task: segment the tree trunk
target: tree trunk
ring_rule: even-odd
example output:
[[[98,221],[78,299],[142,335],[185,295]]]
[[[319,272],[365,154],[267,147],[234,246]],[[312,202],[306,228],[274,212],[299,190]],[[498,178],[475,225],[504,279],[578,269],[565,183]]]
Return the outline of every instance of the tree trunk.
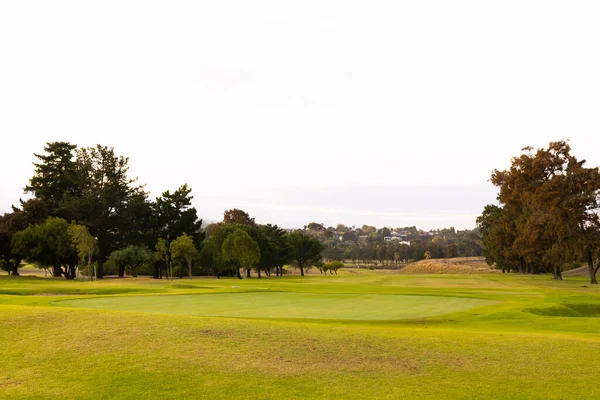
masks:
[[[18,271],[18,269],[19,263],[14,262],[16,263],[12,264],[9,273],[9,275],[18,276],[20,275]]]
[[[304,270],[303,266],[300,266],[301,276],[304,276]]]
[[[160,279],[160,270],[159,263],[157,262],[155,262],[153,268],[153,279]]]
[[[125,273],[125,267],[123,266],[119,266],[119,269],[118,274],[119,278],[123,278]]]
[[[246,278],[251,278],[251,270],[248,268],[246,268]]]
[[[103,269],[105,258],[102,254],[101,256],[98,257],[97,269],[96,274],[96,278],[98,279],[102,279],[104,276],[104,269]]]
[[[261,273],[260,268],[257,268],[258,278],[261,279]]]
[[[53,277],[58,278],[60,278],[62,275],[62,268],[59,266],[54,266],[53,265],[52,270]]]
[[[192,277],[192,261],[190,257],[187,261],[188,263],[188,268],[189,278],[191,281]]]
[[[555,265],[553,268],[553,273],[555,281],[556,280],[562,280],[562,274],[560,268],[560,267]]]
[[[587,252],[587,258],[590,281],[590,284],[598,284],[597,280],[596,275],[598,268],[595,268],[594,264],[593,255],[592,251],[588,249]]]
[[[240,268],[236,268],[236,274],[238,279],[242,279],[242,277],[240,273]]]
[[[75,279],[76,273],[76,267],[74,266],[67,265],[65,268],[64,275],[67,280],[71,280]]]

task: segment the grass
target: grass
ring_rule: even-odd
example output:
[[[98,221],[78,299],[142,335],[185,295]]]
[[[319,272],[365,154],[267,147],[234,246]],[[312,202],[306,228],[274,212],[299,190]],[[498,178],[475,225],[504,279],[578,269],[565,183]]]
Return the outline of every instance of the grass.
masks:
[[[489,304],[489,300],[484,300],[456,297],[362,294],[271,292],[242,292],[234,293],[191,295],[110,297],[70,300],[54,303],[54,305],[107,310],[115,310],[199,316],[250,318],[344,320],[374,320],[385,321],[434,316],[463,310]]]
[[[91,282],[79,282],[27,277],[0,277],[0,286],[0,398],[91,398],[95,399],[138,398],[293,399],[297,398],[356,399],[372,398],[495,399],[594,399],[600,396],[597,372],[600,350],[600,290],[578,277],[557,283],[546,276],[526,276],[510,274],[460,275],[410,275],[380,271],[342,272],[338,275],[244,280],[228,279],[166,282],[140,278]]]

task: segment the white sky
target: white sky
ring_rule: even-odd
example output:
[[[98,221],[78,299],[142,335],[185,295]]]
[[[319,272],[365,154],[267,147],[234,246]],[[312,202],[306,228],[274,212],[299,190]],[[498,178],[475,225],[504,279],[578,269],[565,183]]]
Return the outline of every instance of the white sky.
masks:
[[[485,204],[494,201],[496,191],[487,181],[493,168],[505,168],[524,145],[545,146],[551,141],[570,138],[575,154],[593,165],[600,165],[600,1],[444,1],[241,0],[199,1],[6,1],[0,1],[0,213],[16,203],[33,171],[33,152],[40,152],[46,141],[64,140],[85,146],[101,143],[130,158],[131,171],[155,195],[186,182],[192,187],[200,217],[219,221],[225,208],[243,208],[260,221],[295,227],[311,222],[405,226],[470,228]]]

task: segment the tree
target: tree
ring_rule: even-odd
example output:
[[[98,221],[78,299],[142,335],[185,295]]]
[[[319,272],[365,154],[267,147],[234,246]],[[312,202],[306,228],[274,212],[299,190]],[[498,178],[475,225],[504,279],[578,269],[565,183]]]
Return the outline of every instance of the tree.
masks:
[[[297,264],[301,272],[301,276],[304,276],[304,269],[310,267],[321,260],[321,254],[323,250],[323,245],[318,240],[303,232],[299,231],[294,231],[288,235],[288,240],[291,250],[292,258]]]
[[[63,203],[66,197],[76,196],[78,191],[78,186],[76,172],[76,165],[73,158],[76,145],[66,142],[48,142],[44,148],[45,154],[34,154],[40,163],[34,163],[35,169],[35,173],[25,188],[26,192],[33,193],[36,198],[44,203],[52,216],[64,216]]]
[[[235,264],[237,268],[246,268],[246,277],[250,277],[250,269],[258,265],[260,258],[260,250],[259,246],[253,238],[245,231],[241,229],[235,229],[235,231],[226,238],[222,246],[222,254],[224,260]]]
[[[91,235],[85,226],[75,224],[71,224],[69,228],[69,232],[77,250],[80,261],[87,263],[88,269],[88,274],[91,281],[94,274],[92,274],[92,258],[97,252],[97,239]]]
[[[185,260],[188,266],[189,279],[192,279],[192,262],[193,258],[198,256],[198,252],[191,237],[184,233],[184,234],[171,242],[170,247],[170,251],[174,259]]]
[[[491,182],[499,188],[498,200],[500,206],[487,206],[478,221],[488,262],[495,261],[500,268],[532,273],[551,272],[555,279],[562,280],[562,269],[565,263],[578,260],[584,255],[588,260],[591,283],[595,282],[596,265],[594,261],[599,242],[598,199],[600,188],[600,175],[597,168],[585,168],[584,163],[572,155],[569,143],[563,141],[550,143],[547,149],[524,148],[521,156],[512,158],[511,169],[493,172]]]
[[[267,224],[267,225],[260,226],[257,238],[261,251],[261,259],[258,271],[260,276],[260,268],[264,269],[270,276],[271,268],[275,268],[276,272],[276,276],[283,276],[283,266],[291,261],[291,249],[287,240],[287,232],[276,225]]]
[[[142,187],[135,185],[137,180],[128,178],[128,158],[116,155],[113,149],[105,146],[98,145],[94,147],[77,149],[76,170],[78,194],[64,200],[62,208],[68,209],[71,214],[76,216],[76,220],[87,227],[92,235],[98,239],[98,279],[103,277],[103,264],[109,254],[123,245],[126,234],[132,222],[131,215],[126,212],[128,204],[134,196],[144,196]]]
[[[29,225],[30,219],[23,211],[13,207],[13,212],[0,216],[0,268],[7,271],[10,275],[19,276],[18,268],[20,263],[24,257],[24,255],[17,252],[11,246],[11,244],[14,234],[24,229]]]
[[[167,244],[166,240],[162,238],[159,238],[155,247],[155,256],[157,260],[164,261],[166,265],[169,277],[172,281],[173,274],[172,276],[172,266],[170,262],[170,253]],[[158,278],[158,276],[154,276],[154,278]]]
[[[49,217],[44,223],[36,225],[31,225],[24,230],[16,233],[13,237],[11,243],[11,248],[14,253],[23,254],[25,258],[31,262],[44,266],[52,267],[54,277],[58,277],[63,276],[67,279],[75,279],[78,257],[77,250],[73,243],[73,239],[69,230],[69,225],[66,220],[54,217]]]
[[[324,264],[323,266],[323,270],[324,270],[326,274],[328,270],[332,275],[334,272],[336,276],[339,269],[344,267],[344,264],[340,261],[335,260]]]
[[[130,245],[122,249],[118,250],[112,252],[109,258],[110,261],[119,268],[119,276],[123,278],[125,270],[129,271],[133,277],[137,277],[139,268],[152,262],[154,258],[152,252],[144,246]]]
[[[233,208],[235,209],[226,210],[224,213],[223,223],[228,224],[236,224],[254,226],[256,226],[255,219],[250,217],[248,213],[242,210]]]
[[[205,235],[202,229],[202,220],[198,218],[196,208],[192,207],[192,202],[191,189],[185,183],[172,193],[168,191],[163,192],[160,198],[158,197],[152,207],[154,216],[154,225],[157,231],[157,237],[164,240],[167,251],[166,264],[172,266],[171,260],[170,247],[171,242],[185,233],[188,233],[197,248],[201,248]],[[159,277],[160,271],[155,268],[154,275],[154,279]]]

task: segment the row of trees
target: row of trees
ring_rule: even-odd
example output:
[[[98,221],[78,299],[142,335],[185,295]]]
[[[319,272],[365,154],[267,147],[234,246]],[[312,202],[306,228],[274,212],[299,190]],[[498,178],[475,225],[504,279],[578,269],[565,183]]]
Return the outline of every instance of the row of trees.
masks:
[[[74,278],[78,267],[87,268],[88,276],[104,277],[106,263],[122,277],[126,271],[135,276],[142,267],[152,266],[154,278],[172,277],[177,266],[181,278],[186,269],[190,279],[194,272],[213,273],[218,276],[225,275],[250,276],[251,270],[270,275],[273,270],[277,276],[284,274],[283,265],[294,262],[304,276],[305,269],[320,264],[322,246],[319,241],[301,232],[289,233],[274,225],[259,225],[244,211],[233,209],[225,212],[223,222],[210,227],[208,240],[195,208],[191,204],[191,189],[185,184],[172,193],[167,191],[152,201],[137,180],[128,177],[128,158],[115,155],[112,148],[101,146],[81,148],[66,142],[53,142],[46,145],[44,154],[36,154],[35,173],[24,190],[34,196],[0,217],[0,267],[17,276],[20,263],[24,259],[51,270],[55,277]]]
[[[573,156],[568,141],[551,142],[548,149],[523,148],[524,154],[514,158],[508,170],[494,170],[490,181],[499,188],[498,205],[487,205],[477,222],[482,235],[486,260],[504,271],[516,271],[524,273],[551,272],[555,279],[561,279],[564,266],[570,263],[583,261],[587,263],[591,284],[597,284],[596,274],[600,266],[600,173],[598,168],[587,168],[584,161]]]
[[[482,256],[481,238],[478,231],[474,230],[464,235],[458,240],[453,240],[441,235],[421,240],[417,239],[408,244],[395,241],[376,243],[363,241],[355,242],[343,242],[335,239],[322,241],[325,246],[324,257],[333,260],[349,260],[369,264],[379,264],[383,266],[392,266],[409,261],[418,261],[425,258],[425,253],[429,252],[431,258],[449,258],[465,256]]]
[[[170,243],[187,232],[198,248],[203,240],[202,221],[198,218],[196,209],[191,206],[191,190],[187,185],[183,185],[173,192],[167,191],[155,199],[150,199],[142,186],[128,176],[128,158],[114,154],[114,149],[99,145],[95,147],[81,148],[66,142],[53,142],[46,145],[43,154],[36,154],[35,173],[24,190],[34,197],[21,203],[19,207],[13,207],[13,211],[0,216],[0,266],[17,276],[19,264],[23,258],[36,259],[34,247],[18,246],[19,232],[27,230],[31,226],[37,226],[36,230],[51,229],[59,230],[69,221],[85,228],[95,243],[93,258],[96,268],[96,275],[101,279],[104,274],[104,265],[112,252],[131,246],[154,249],[161,238],[167,243],[168,257],[171,261]],[[168,263],[155,263],[153,274],[157,278],[161,276]],[[53,268],[54,275],[71,278],[72,274],[62,268]],[[34,228],[30,228],[27,237],[32,238]]]
[[[260,279],[262,271],[269,276],[274,272],[276,277],[284,274],[283,266],[292,263],[299,268],[303,277],[307,268],[321,265],[323,246],[319,241],[306,233],[301,231],[288,232],[275,225],[259,225],[242,210],[233,209],[225,212],[223,222],[208,227],[209,238],[205,243],[200,255],[200,264],[206,266],[211,266],[215,275],[225,274],[249,277],[253,268]]]

